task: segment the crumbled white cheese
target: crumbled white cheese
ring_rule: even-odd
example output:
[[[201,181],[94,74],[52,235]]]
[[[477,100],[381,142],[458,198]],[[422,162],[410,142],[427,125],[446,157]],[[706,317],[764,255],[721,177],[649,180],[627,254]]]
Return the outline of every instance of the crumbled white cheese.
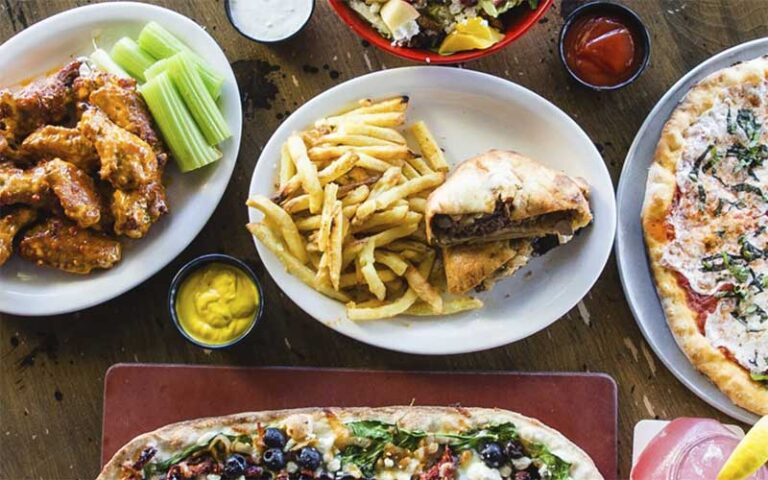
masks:
[[[402,45],[406,43],[413,37],[419,33],[420,29],[419,24],[414,20],[412,20],[403,24],[392,32],[393,36],[393,45]]]

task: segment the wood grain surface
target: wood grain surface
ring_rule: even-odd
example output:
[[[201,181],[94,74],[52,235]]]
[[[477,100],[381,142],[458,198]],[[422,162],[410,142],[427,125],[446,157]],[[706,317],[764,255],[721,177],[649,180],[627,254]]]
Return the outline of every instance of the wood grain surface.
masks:
[[[205,229],[179,257],[147,282],[111,302],[75,314],[45,318],[1,317],[0,339],[0,479],[47,479],[92,478],[98,473],[104,372],[116,362],[149,362],[245,365],[287,365],[412,370],[457,370],[578,371],[606,372],[615,378],[619,386],[619,478],[628,478],[633,425],[640,419],[703,416],[729,420],[694,396],[665,369],[645,343],[624,299],[613,258],[588,296],[558,323],[528,339],[509,346],[475,354],[429,357],[400,354],[373,348],[341,336],[306,316],[277,289],[262,267],[252,241],[243,226],[247,220],[245,201],[249,180],[260,151],[282,119],[312,97],[334,85],[367,72],[410,64],[365,45],[338,19],[324,0],[318,0],[312,22],[298,37],[274,47],[256,44],[239,35],[227,21],[222,0],[166,0],[158,3],[188,16],[205,26],[223,48],[237,75],[244,104],[244,132],[239,160],[224,198]],[[659,97],[684,73],[710,56],[732,45],[768,35],[768,0],[636,0],[623,2],[638,12],[650,28],[653,46],[650,67],[635,84],[611,94],[596,94],[575,86],[567,77],[556,55],[556,43],[563,17],[579,3],[565,0],[556,3],[532,31],[497,55],[461,67],[483,71],[512,80],[546,97],[571,115],[598,145],[616,183],[627,149],[641,123]],[[207,353],[187,343],[172,326],[164,304],[170,279],[183,262],[210,251],[238,256],[254,267],[262,279],[269,303],[264,320],[245,342],[230,351]],[[92,2],[75,0],[3,0],[0,4],[0,41],[4,41],[24,28],[51,15]]]

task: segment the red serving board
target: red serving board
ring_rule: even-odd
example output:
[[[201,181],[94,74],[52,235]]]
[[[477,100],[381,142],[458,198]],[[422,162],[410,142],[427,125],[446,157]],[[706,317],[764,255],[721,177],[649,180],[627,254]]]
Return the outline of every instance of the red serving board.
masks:
[[[537,418],[561,432],[590,454],[607,480],[615,478],[617,470],[617,390],[614,380],[605,374],[571,373],[441,373],[257,367],[221,367],[178,365],[119,364],[109,368],[105,380],[102,456],[102,465],[124,444],[140,434],[177,421],[242,412],[302,407],[416,405],[461,405],[469,407],[499,407]]]

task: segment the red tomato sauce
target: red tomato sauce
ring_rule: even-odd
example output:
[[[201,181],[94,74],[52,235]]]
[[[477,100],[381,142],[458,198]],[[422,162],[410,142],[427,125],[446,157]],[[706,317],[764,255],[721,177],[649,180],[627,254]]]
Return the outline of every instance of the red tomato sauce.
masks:
[[[707,316],[714,311],[720,299],[714,295],[703,295],[695,291],[691,286],[686,277],[678,272],[674,272],[677,279],[678,283],[686,293],[687,301],[688,306],[697,314],[696,320],[700,333],[704,334],[704,329]],[[724,286],[723,290],[731,288],[730,286]]]
[[[643,46],[637,34],[626,20],[617,15],[601,14],[597,13],[579,18],[568,28],[564,40],[566,62],[573,73],[586,83],[596,86],[612,86],[620,84],[631,77],[637,70],[642,62]]]

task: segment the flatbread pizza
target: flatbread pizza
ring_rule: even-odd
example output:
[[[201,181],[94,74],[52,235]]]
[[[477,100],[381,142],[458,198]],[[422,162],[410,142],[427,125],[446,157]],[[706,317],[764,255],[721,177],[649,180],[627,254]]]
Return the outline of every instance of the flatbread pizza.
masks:
[[[761,415],[768,414],[768,215],[768,55],[724,69],[708,76],[691,89],[665,125],[649,172],[642,214],[642,223],[652,271],[669,326],[678,344],[694,366],[711,379],[735,404]]]
[[[357,479],[398,480],[438,480],[442,479],[493,480],[510,479],[599,480],[603,478],[588,455],[560,433],[536,420],[508,411],[496,409],[450,407],[385,407],[381,408],[316,408],[248,413],[176,423],[137,437],[119,450],[103,469],[97,480],[200,479],[208,480],[249,479],[285,479],[352,480]]]

